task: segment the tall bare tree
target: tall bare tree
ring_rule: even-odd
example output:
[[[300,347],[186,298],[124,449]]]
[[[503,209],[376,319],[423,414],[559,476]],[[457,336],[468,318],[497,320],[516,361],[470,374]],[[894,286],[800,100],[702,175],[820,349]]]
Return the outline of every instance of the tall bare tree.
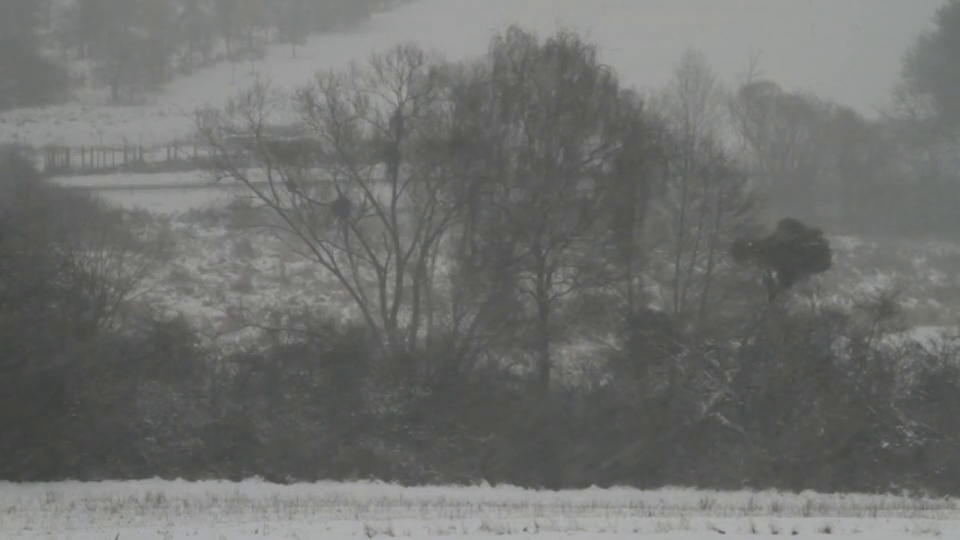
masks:
[[[228,110],[205,117],[200,128],[217,159],[219,176],[239,182],[271,214],[270,226],[284,242],[328,272],[347,293],[365,322],[395,355],[416,347],[423,337],[424,302],[433,286],[429,266],[444,235],[457,218],[461,202],[445,189],[452,179],[440,142],[446,128],[443,65],[413,45],[404,45],[373,56],[365,66],[356,65],[347,70],[319,73],[315,82],[288,102],[262,85],[250,90]],[[283,140],[276,127],[285,118],[294,120],[302,134]],[[244,167],[244,160],[251,161],[254,167]]]
[[[752,225],[758,209],[758,199],[748,184],[747,178],[721,144],[725,119],[726,92],[703,54],[695,51],[687,51],[676,66],[673,78],[656,102],[671,132],[665,189],[661,200],[660,215],[666,227],[661,227],[666,263],[662,280],[668,284],[670,311],[676,319],[698,327],[704,322],[717,302],[715,287],[718,273],[726,258],[726,245]]]
[[[640,133],[642,107],[635,95],[623,91],[615,74],[599,60],[596,48],[570,32],[561,32],[545,40],[513,27],[495,39],[487,55],[472,72],[476,89],[474,113],[480,113],[472,135],[480,141],[476,167],[485,172],[485,180],[478,186],[471,222],[474,246],[481,246],[481,257],[498,261],[492,270],[501,273],[529,309],[533,330],[530,342],[537,380],[544,389],[550,386],[553,369],[553,349],[557,341],[557,311],[562,301],[594,283],[601,265],[589,257],[597,243],[603,241],[602,222],[605,196],[615,179],[642,176],[642,160],[625,159],[632,154],[645,155],[647,151]]]
[[[920,36],[904,57],[902,72],[902,92],[923,99],[936,115],[938,128],[946,132],[951,132],[956,141],[957,129],[960,125],[960,106],[956,97],[960,83],[960,71],[953,59],[960,50],[960,1],[949,0],[937,12],[933,21],[933,28]]]
[[[768,186],[771,207],[780,215],[795,215],[814,220],[819,212],[818,188],[823,181],[828,151],[825,135],[834,106],[811,95],[785,91],[773,82],[753,77],[743,82],[730,101],[730,109],[733,119],[732,123],[745,147],[747,158],[755,175]]]
[[[960,72],[954,59],[960,48],[960,1],[949,0],[936,12],[931,30],[920,35],[903,59],[902,80],[895,93],[896,107],[894,118],[899,140],[908,158],[903,161],[906,169],[903,174],[913,179],[910,196],[914,199],[913,206],[921,210],[907,222],[906,227],[922,224],[920,231],[955,237],[960,223],[956,209],[960,201],[960,165],[960,106],[957,97],[960,86]]]

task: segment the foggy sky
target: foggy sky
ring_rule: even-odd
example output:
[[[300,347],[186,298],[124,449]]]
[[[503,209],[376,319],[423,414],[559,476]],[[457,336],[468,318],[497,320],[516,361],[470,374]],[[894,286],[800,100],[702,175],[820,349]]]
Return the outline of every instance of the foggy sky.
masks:
[[[625,82],[645,89],[662,85],[669,77],[673,65],[688,46],[705,51],[720,77],[729,82],[745,67],[750,51],[760,51],[763,74],[791,90],[808,90],[871,115],[889,102],[891,89],[899,77],[902,55],[920,32],[927,28],[941,0],[423,0],[374,20],[370,31],[387,33],[393,39],[414,40],[443,51],[451,60],[481,54],[494,31],[515,22],[546,35],[561,26],[572,27],[603,46],[606,61],[616,67]]]

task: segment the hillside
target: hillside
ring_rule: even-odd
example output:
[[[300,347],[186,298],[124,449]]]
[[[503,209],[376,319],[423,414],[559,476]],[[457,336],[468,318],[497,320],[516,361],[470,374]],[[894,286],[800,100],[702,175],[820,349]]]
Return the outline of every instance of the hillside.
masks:
[[[316,265],[278,246],[271,236],[243,229],[239,214],[210,210],[202,210],[168,218],[167,224],[177,242],[171,258],[158,269],[144,300],[165,307],[173,313],[184,312],[212,338],[229,342],[245,334],[235,310],[241,306],[254,313],[263,311],[258,322],[267,320],[271,311],[279,312],[307,308],[351,314],[350,300]],[[878,293],[891,291],[902,304],[901,328],[906,335],[924,339],[932,335],[949,334],[959,323],[957,315],[960,310],[960,278],[955,269],[960,267],[960,246],[936,241],[918,242],[908,240],[831,237],[835,252],[835,268],[811,284],[822,302],[847,308],[872,298]]]
[[[309,82],[316,70],[344,66],[402,41],[413,40],[454,60],[481,54],[492,32],[512,21],[546,33],[562,25],[571,25],[599,43],[605,58],[616,68],[626,83],[645,89],[660,85],[669,77],[673,62],[690,43],[708,50],[719,71],[730,76],[740,68],[744,52],[757,42],[765,43],[766,58],[787,60],[793,55],[818,53],[796,51],[796,43],[813,43],[812,37],[792,31],[770,36],[782,13],[758,9],[750,14],[756,24],[736,21],[732,10],[711,10],[716,19],[696,19],[701,26],[689,26],[688,10],[705,6],[698,0],[636,4],[606,0],[586,6],[573,1],[532,0],[525,2],[494,0],[480,4],[463,0],[422,0],[379,14],[353,31],[312,36],[294,59],[288,46],[271,46],[262,61],[220,64],[178,80],[140,106],[112,107],[91,100],[37,109],[21,109],[0,114],[0,142],[14,142],[31,146],[110,144],[160,145],[193,137],[196,110],[223,106],[234,94],[258,81],[269,81],[275,88],[291,90]],[[206,328],[224,327],[226,305],[239,300],[259,304],[299,297],[302,290],[317,290],[316,283],[288,277],[313,274],[298,261],[286,260],[288,275],[280,284],[278,265],[282,257],[271,249],[269,239],[247,234],[243,237],[220,223],[189,222],[176,215],[228,202],[231,195],[218,188],[153,191],[127,190],[105,192],[101,196],[121,206],[174,215],[169,223],[180,239],[175,256],[160,270],[149,298],[164,305],[183,306]],[[822,279],[823,297],[848,306],[879,290],[897,291],[906,308],[908,326],[951,327],[960,303],[957,268],[960,247],[936,242],[835,237],[836,269]],[[841,81],[825,84],[822,73],[841,65],[862,70],[849,76],[860,81],[893,75],[859,64],[847,53],[826,56],[821,67],[806,66],[786,73],[777,65],[770,65],[770,75],[781,77],[785,84],[820,84],[820,91],[836,93]],[[90,187],[141,182],[203,184],[208,180],[200,173],[167,175],[114,175],[56,179],[66,185]],[[797,5],[793,14],[814,24],[823,23],[821,11]],[[230,252],[232,244],[253,242],[256,255],[240,259]],[[232,285],[242,277],[255,283],[248,292],[231,295]],[[646,22],[655,18],[679,21],[671,28]],[[899,48],[908,37],[884,41],[884,48]],[[729,40],[728,31],[740,27],[737,39]],[[819,51],[836,43],[815,41]],[[876,39],[864,25],[864,40]],[[881,99],[875,96],[861,99],[861,104]],[[654,49],[643,46],[652,41],[659,45]],[[168,283],[162,276],[177,276]]]
[[[100,88],[82,82],[72,103],[0,113],[0,342],[0,410],[8,411],[0,444],[0,481],[0,507],[0,536],[93,538],[424,537],[750,536],[938,536],[956,529],[960,478],[960,242],[953,160],[959,148],[940,132],[956,112],[948,99],[916,114],[877,114],[899,77],[900,57],[932,8],[890,0],[835,2],[728,0],[417,0],[371,16],[385,1],[170,0],[185,11],[152,12],[154,0],[86,0],[113,16],[90,55]],[[163,24],[193,7],[218,16],[217,52],[169,78],[170,49],[158,46],[157,73],[145,68]],[[298,35],[289,10],[326,8],[367,6],[358,28],[320,17]],[[127,59],[139,78],[133,82],[102,75],[112,53]],[[902,63],[917,70],[944,56],[936,47]],[[758,44],[769,54],[742,77],[745,56]],[[120,27],[137,51],[103,44]],[[268,83],[286,103],[258,91],[230,100],[256,83]],[[953,21],[960,37],[959,1],[933,19]],[[920,85],[897,96],[928,103]],[[8,95],[2,106],[47,102]],[[911,494],[904,496],[817,495],[813,492]],[[87,58],[83,41],[63,57]],[[733,493],[665,489],[678,485]],[[318,69],[327,75],[301,93]],[[203,18],[194,10],[176,28]],[[316,484],[376,480],[387,484]]]
[[[414,41],[455,61],[483,53],[493,32],[513,22],[546,34],[564,26],[578,30],[602,47],[605,60],[617,69],[625,83],[649,90],[665,84],[682,52],[690,46],[706,51],[719,73],[732,80],[744,67],[751,51],[761,51],[764,74],[790,88],[809,89],[870,114],[888,102],[888,92],[899,70],[895,62],[881,63],[881,57],[898,60],[915,32],[925,24],[938,2],[934,0],[917,0],[908,11],[898,0],[882,0],[882,9],[866,9],[862,2],[829,6],[791,2],[787,16],[778,8],[750,4],[748,9],[732,9],[704,0],[637,2],[606,0],[586,3],[573,0],[487,0],[420,0],[377,15],[353,31],[312,36],[293,59],[288,45],[270,46],[264,59],[252,62],[222,63],[171,83],[161,95],[148,96],[142,106],[104,106],[102,96],[62,105],[0,112],[0,143],[14,142],[27,145],[160,144],[191,136],[196,109],[222,106],[233,94],[258,80],[289,90],[308,82],[316,70],[341,66],[404,41]],[[863,23],[853,28],[838,26],[844,17],[864,17]],[[899,24],[894,32],[886,22],[894,18]],[[858,48],[847,47],[849,40],[862,44]]]

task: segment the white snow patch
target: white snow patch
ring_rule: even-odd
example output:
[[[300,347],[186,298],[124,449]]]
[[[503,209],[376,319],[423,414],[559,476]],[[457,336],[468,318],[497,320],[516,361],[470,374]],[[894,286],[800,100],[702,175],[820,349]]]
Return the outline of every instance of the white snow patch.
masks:
[[[761,493],[722,493],[681,489],[642,491],[630,489],[596,489],[560,492],[537,492],[508,487],[440,487],[406,488],[379,483],[275,485],[260,481],[187,483],[154,480],[133,482],[30,484],[0,484],[0,536],[8,540],[36,540],[48,538],[150,540],[191,538],[201,540],[281,538],[325,539],[389,537],[470,539],[506,537],[557,539],[634,538],[655,534],[659,538],[682,539],[714,538],[722,532],[726,538],[741,539],[780,535],[811,538],[825,535],[887,540],[929,535],[956,537],[960,532],[960,509],[954,500],[886,496]]]
[[[173,186],[180,185],[192,186],[203,185],[213,185],[211,174],[199,171],[191,172],[163,173],[150,174],[146,173],[126,173],[96,174],[76,176],[64,176],[52,178],[51,182],[65,187],[84,188],[113,188],[123,186],[156,185],[169,185]]]

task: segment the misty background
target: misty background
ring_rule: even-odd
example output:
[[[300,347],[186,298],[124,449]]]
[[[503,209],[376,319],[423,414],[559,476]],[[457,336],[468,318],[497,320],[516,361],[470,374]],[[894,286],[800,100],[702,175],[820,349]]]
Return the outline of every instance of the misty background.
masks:
[[[765,76],[792,90],[810,91],[871,116],[890,105],[890,92],[899,78],[902,57],[919,33],[930,28],[933,15],[942,2],[935,0],[902,1],[894,0],[845,0],[837,3],[823,0],[737,0],[714,2],[707,0],[644,0],[640,2],[605,0],[585,4],[576,0],[544,0],[472,2],[468,0],[426,0],[376,20],[368,27],[378,41],[414,40],[427,48],[436,48],[453,58],[472,57],[485,49],[493,32],[509,24],[517,24],[541,33],[550,33],[560,27],[571,27],[602,47],[604,61],[615,67],[625,83],[646,90],[658,87],[670,78],[677,57],[688,48],[704,51],[716,72],[728,81],[744,70],[752,54],[759,54]],[[433,23],[438,12],[452,24],[437,25]]]

